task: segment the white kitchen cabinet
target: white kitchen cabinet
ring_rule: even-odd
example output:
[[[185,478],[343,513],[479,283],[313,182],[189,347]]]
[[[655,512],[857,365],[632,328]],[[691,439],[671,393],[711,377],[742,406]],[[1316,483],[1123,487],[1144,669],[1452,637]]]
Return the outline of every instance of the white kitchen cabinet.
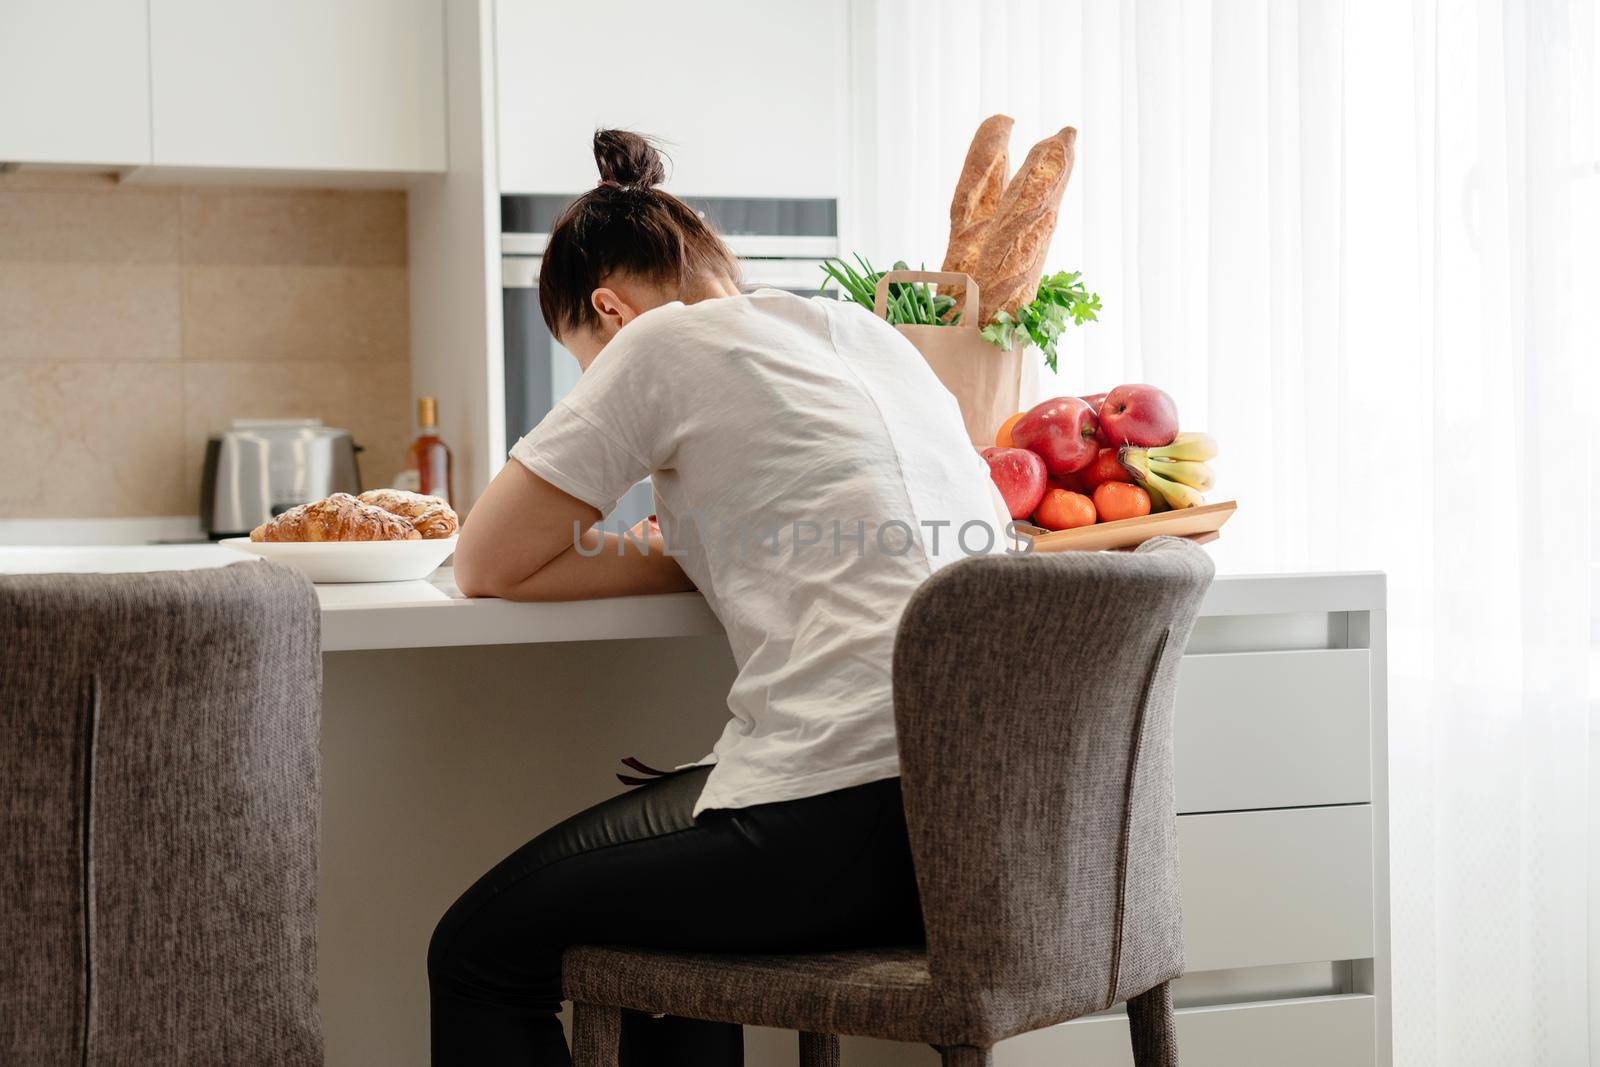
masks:
[[[1371,801],[1370,652],[1365,648],[1279,650],[1185,655],[1181,667],[1174,730],[1178,811],[1182,814],[1342,804],[1363,804]]]
[[[443,171],[445,163],[443,0],[158,0],[148,0],[154,164],[160,167],[216,167],[275,170],[413,172]]]
[[[129,165],[147,164],[151,157],[151,122],[145,0],[7,0],[0,4],[0,162]]]
[[[661,138],[673,163],[667,187],[682,195],[745,197],[838,197],[842,192],[847,124],[843,121],[847,59],[845,0],[796,3],[771,0],[706,0],[690,5],[661,4],[655,0],[620,0],[605,4],[579,4],[550,0],[497,0],[496,33],[500,189],[504,192],[577,194],[597,180],[589,143],[596,127],[624,127]]]
[[[1178,825],[1186,971],[1195,972],[1372,958],[1374,950],[1373,853],[1372,808],[1364,803],[1331,807],[1270,810],[1179,816]]]

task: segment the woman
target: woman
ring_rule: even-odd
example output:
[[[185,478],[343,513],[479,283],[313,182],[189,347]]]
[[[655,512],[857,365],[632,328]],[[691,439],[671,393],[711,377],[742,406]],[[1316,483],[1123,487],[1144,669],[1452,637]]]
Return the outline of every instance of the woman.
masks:
[[[739,671],[728,701],[733,717],[703,764],[625,793],[547,831],[504,860],[464,894],[438,924],[429,952],[434,1064],[567,1064],[559,1019],[561,950],[576,942],[721,951],[807,951],[919,941],[920,917],[900,798],[889,680],[895,624],[909,596],[932,570],[966,552],[994,551],[1004,520],[985,465],[967,440],[957,406],[908,342],[862,308],[767,289],[740,296],[732,255],[690,207],[654,187],[664,176],[661,158],[641,136],[601,130],[593,141],[601,182],[569,207],[552,231],[540,274],[544,321],[585,370],[573,391],[524,439],[474,508],[455,552],[455,577],[466,595],[552,600],[699,589],[725,626]],[[624,1063],[740,1063],[738,1028],[630,1019],[624,1030]],[[634,531],[646,550],[592,528],[629,487],[652,476],[660,527]]]

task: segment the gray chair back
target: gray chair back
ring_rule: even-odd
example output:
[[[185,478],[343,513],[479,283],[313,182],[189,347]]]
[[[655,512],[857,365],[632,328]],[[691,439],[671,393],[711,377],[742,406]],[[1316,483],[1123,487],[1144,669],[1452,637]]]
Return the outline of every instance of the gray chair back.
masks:
[[[1171,742],[1176,671],[1214,568],[1206,552],[1187,541],[1162,537],[1131,553],[1067,553],[966,559],[934,574],[911,600],[901,621],[894,653],[894,691],[906,813],[926,925],[930,973],[955,1035],[974,1045],[1100,1010],[1176,976],[1183,971]]]
[[[215,570],[149,574],[0,575],[0,946],[0,1064],[260,1063],[320,1066],[323,1052],[317,1005],[315,919],[319,798],[320,618],[314,589],[299,573],[270,564],[242,563]]]

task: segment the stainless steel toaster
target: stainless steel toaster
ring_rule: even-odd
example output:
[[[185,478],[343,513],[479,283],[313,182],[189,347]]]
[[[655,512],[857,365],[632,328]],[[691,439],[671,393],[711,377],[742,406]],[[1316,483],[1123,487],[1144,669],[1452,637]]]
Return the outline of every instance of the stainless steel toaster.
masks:
[[[337,492],[360,493],[361,485],[357,460],[358,447],[347,430],[323,426],[315,419],[234,420],[231,429],[208,438],[201,485],[201,522],[211,539],[247,535],[254,527],[296,505],[316,500]]]

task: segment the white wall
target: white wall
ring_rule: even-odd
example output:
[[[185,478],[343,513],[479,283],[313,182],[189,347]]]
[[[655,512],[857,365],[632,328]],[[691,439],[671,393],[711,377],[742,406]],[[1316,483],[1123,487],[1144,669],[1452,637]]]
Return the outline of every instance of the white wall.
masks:
[[[503,344],[498,251],[499,216],[493,99],[493,12],[490,0],[445,0],[446,78],[449,165],[446,175],[421,179],[411,189],[409,204],[412,377],[415,393],[438,397],[441,434],[453,451],[457,506],[465,511],[503,463]]]

